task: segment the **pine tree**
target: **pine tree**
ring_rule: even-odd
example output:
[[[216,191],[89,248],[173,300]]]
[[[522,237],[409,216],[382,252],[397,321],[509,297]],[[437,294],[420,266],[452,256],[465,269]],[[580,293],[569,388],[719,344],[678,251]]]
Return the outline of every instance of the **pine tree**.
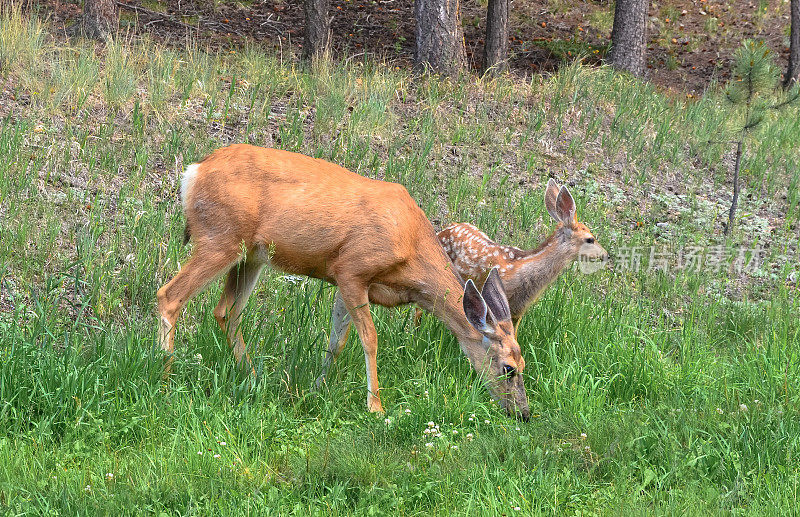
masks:
[[[117,8],[115,0],[85,0],[84,3],[82,25],[83,32],[87,37],[104,41],[108,41],[113,38],[117,31],[119,24],[119,12]]]
[[[800,98],[800,89],[796,88],[788,95],[782,92],[778,84],[780,74],[770,49],[761,41],[746,40],[734,55],[734,67],[732,73],[732,78],[726,87],[725,94],[731,113],[731,129],[735,137],[731,142],[736,144],[736,151],[733,175],[733,195],[727,224],[725,228],[725,235],[729,234],[732,228],[738,203],[740,187],[740,169],[747,139],[751,132],[761,124],[768,111],[782,109]]]

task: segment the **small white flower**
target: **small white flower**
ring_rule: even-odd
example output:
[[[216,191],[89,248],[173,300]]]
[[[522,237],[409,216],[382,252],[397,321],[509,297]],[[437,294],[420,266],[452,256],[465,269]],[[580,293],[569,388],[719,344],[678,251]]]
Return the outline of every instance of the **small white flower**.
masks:
[[[471,416],[467,419],[471,422],[474,421],[474,417],[472,416]]]
[[[472,419],[476,418],[476,416],[474,413],[470,415],[471,420]]]
[[[742,412],[747,412],[748,410],[748,406],[743,403],[739,405],[739,410]]]
[[[91,490],[91,485],[86,485],[84,489],[85,492],[90,492]]]
[[[517,506],[516,506],[512,509],[515,511],[521,511],[521,507]]]
[[[425,390],[424,393],[424,395],[426,398],[429,397],[429,393],[428,390]]]
[[[489,418],[488,420],[487,418],[484,422],[486,423],[484,424],[489,424],[490,422]]]
[[[221,441],[220,443],[219,441],[219,445],[224,446],[226,446],[227,445],[225,441]]]
[[[202,456],[203,455],[203,451],[198,451],[197,454],[198,455]]]
[[[716,412],[721,415],[725,412],[720,408],[718,408],[720,407],[716,408]]]
[[[590,451],[591,453],[590,445],[589,447],[588,445],[584,447],[585,452],[589,453]]]
[[[221,457],[221,455],[219,454],[215,454],[214,453],[213,458],[217,459]]]
[[[520,431],[520,427],[516,426],[518,427],[515,427],[515,429],[516,431]]]
[[[106,475],[106,478],[110,480],[112,480],[114,478],[114,474],[110,472],[109,471]]]
[[[755,399],[754,402],[754,404],[758,405],[757,406],[761,404],[761,403],[759,399]]]
[[[458,446],[456,445],[452,445],[450,448],[453,450],[457,450],[458,448]]]
[[[391,424],[391,419],[387,417],[384,421],[387,426]]]
[[[432,421],[429,421],[427,424],[427,426],[433,428],[431,427],[435,427],[436,424]]]
[[[581,433],[581,439],[586,440],[587,438],[587,434],[585,433]]]
[[[431,429],[427,428],[423,430],[423,434],[429,434],[431,431]]]
[[[473,433],[467,433],[465,436],[468,441],[472,441],[474,437]]]
[[[434,442],[427,442],[425,445],[426,448],[432,448],[434,444],[432,443]]]
[[[452,434],[455,435],[459,434],[458,433],[458,431],[456,430],[452,430]]]
[[[411,414],[411,410],[409,409],[405,409],[405,414]]]

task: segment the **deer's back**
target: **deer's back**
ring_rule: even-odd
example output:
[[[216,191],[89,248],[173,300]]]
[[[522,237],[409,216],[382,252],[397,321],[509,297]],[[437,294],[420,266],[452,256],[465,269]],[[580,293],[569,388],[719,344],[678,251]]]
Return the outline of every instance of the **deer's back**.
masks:
[[[288,271],[324,278],[332,278],[331,265],[343,255],[358,254],[366,267],[404,260],[411,253],[428,219],[402,185],[366,178],[334,164],[295,153],[240,144],[220,149],[199,163],[189,192],[185,193],[187,226],[196,242],[224,242],[228,245],[243,245],[249,248],[262,247],[269,252],[273,265]]]

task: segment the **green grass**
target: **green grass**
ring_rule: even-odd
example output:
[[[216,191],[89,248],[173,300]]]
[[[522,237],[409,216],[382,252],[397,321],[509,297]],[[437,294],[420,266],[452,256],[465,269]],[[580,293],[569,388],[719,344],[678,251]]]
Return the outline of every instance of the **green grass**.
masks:
[[[800,345],[797,238],[800,118],[796,107],[761,124],[745,159],[741,215],[730,241],[721,238],[729,195],[724,103],[716,88],[697,100],[676,99],[608,69],[568,66],[548,77],[450,80],[415,76],[376,62],[322,63],[312,70],[253,48],[222,55],[198,48],[166,49],[146,41],[122,41],[102,51],[86,43],[56,41],[37,20],[6,9],[0,17],[0,488],[0,508],[12,514],[481,514],[791,514],[798,505],[800,445]],[[161,389],[161,356],[156,343],[155,291],[186,261],[177,179],[184,166],[233,141],[278,147],[332,160],[364,175],[404,183],[436,225],[468,220],[507,243],[533,247],[551,226],[541,200],[549,173],[572,185],[580,216],[617,259],[613,267],[588,277],[568,270],[523,320],[520,335],[532,413],[530,424],[508,420],[486,394],[449,332],[429,315],[415,328],[411,309],[374,309],[380,342],[379,371],[386,416],[366,414],[363,355],[355,337],[332,369],[327,391],[310,391],[325,352],[333,290],[319,281],[266,274],[247,308],[244,331],[261,377],[253,386],[237,369],[211,314],[221,287],[216,285],[190,303],[179,323],[171,389]],[[754,247],[766,244],[764,261],[744,276],[731,271],[629,271],[618,260],[627,246],[676,251],[694,246]],[[424,433],[431,420],[440,426],[441,438]]]

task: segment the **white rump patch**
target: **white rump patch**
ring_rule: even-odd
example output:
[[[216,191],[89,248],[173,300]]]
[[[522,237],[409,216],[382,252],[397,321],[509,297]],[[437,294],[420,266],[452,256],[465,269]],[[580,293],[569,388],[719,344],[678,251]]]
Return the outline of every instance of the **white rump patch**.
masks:
[[[188,166],[182,175],[181,184],[181,195],[182,203],[185,210],[187,207],[187,200],[189,192],[191,191],[199,169],[199,164],[195,163]]]

